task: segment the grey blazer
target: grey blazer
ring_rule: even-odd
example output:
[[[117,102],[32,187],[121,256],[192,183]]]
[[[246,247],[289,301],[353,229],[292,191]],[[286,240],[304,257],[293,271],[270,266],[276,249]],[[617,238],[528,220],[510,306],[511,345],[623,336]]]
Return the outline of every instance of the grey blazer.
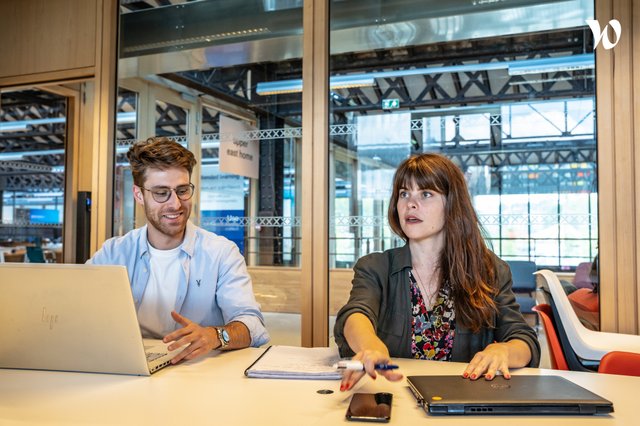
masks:
[[[349,301],[338,313],[334,329],[334,336],[341,355],[345,357],[354,355],[343,334],[346,319],[353,313],[361,313],[368,317],[373,325],[377,335],[389,349],[391,357],[411,358],[411,305],[408,272],[412,265],[409,245],[399,248],[391,249],[381,253],[372,253],[361,258],[354,267],[354,275]],[[485,327],[475,334],[456,321],[451,361],[469,362],[476,353],[495,341],[504,342],[514,339],[523,340],[531,349],[531,360],[528,367],[538,367],[540,358],[540,346],[535,332],[524,320],[512,290],[512,278],[510,270],[506,263],[494,255],[496,270],[498,292],[494,299],[499,312],[494,317],[494,327]]]

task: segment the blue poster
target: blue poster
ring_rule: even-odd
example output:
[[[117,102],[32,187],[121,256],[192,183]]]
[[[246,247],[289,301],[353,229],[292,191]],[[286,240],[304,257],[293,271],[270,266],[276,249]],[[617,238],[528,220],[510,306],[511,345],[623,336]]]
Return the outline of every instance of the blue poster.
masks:
[[[245,229],[244,222],[245,213],[244,209],[245,199],[245,178],[237,175],[221,173],[216,165],[202,165],[200,202],[201,208],[201,226],[205,229],[227,238],[237,244],[241,253],[245,255],[244,248]]]
[[[202,219],[201,224],[203,228],[222,236],[234,242],[238,247],[241,253],[244,255],[244,227],[242,221],[244,214],[244,210],[201,210]]]

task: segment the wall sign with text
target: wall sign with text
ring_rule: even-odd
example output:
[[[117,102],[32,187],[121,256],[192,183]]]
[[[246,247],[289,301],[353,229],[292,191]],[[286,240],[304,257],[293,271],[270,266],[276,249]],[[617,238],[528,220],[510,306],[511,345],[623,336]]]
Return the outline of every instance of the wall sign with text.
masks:
[[[220,136],[219,163],[220,171],[226,173],[230,173],[257,179],[259,174],[259,143],[255,140],[247,140],[243,137],[248,132],[255,129],[249,123],[237,120],[221,115],[220,120]]]

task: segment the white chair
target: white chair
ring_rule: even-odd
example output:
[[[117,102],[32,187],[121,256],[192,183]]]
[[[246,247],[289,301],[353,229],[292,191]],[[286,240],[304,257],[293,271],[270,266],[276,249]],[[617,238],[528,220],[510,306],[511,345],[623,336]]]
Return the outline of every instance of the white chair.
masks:
[[[545,281],[559,315],[561,324],[565,331],[572,349],[579,358],[590,361],[600,361],[605,354],[612,351],[620,351],[640,353],[640,336],[625,334],[602,332],[588,329],[582,324],[574,310],[558,278],[551,270],[540,270],[535,273],[542,277]]]

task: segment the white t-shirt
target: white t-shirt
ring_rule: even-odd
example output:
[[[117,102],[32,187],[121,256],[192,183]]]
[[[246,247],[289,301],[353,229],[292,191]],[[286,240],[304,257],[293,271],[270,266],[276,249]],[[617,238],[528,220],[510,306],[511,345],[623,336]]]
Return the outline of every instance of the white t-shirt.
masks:
[[[158,250],[149,245],[150,263],[151,270],[148,282],[137,313],[138,319],[143,337],[161,338],[174,330],[176,324],[171,315],[171,311],[175,309],[178,289],[182,267],[179,261],[180,247],[168,250]]]

